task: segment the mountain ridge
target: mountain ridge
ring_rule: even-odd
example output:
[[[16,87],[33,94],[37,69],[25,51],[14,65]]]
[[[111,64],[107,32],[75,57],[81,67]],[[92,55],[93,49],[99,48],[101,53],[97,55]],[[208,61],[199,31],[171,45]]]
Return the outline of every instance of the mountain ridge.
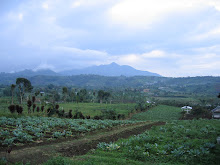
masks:
[[[124,76],[128,77],[135,76],[151,76],[162,77],[162,76],[156,73],[153,73],[148,71],[144,71],[138,70],[128,65],[118,65],[118,64],[114,62],[106,65],[92,66],[81,69],[75,69],[58,72],[53,71],[49,69],[44,69],[36,70],[26,69],[18,72],[10,73],[3,73],[5,74],[17,76],[30,77],[41,75],[42,76],[65,76],[84,75],[90,75],[109,76]]]
[[[129,76],[127,77],[134,76],[157,76],[162,77],[162,76],[156,73],[153,73],[148,71],[144,71],[138,70],[130,66],[126,65],[118,65],[118,64],[114,62],[112,63],[107,65],[91,66],[86,68],[80,69],[76,69],[59,72],[62,75],[67,76],[85,74],[89,74],[105,76]]]

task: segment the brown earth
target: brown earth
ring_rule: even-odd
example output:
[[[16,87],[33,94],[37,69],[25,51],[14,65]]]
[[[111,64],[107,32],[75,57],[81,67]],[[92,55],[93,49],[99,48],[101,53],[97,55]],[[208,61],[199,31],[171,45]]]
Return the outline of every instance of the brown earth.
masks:
[[[18,162],[22,162],[25,163],[29,162],[32,164],[40,164],[46,161],[52,157],[55,156],[70,156],[68,157],[86,154],[86,153],[90,151],[88,150],[95,149],[98,143],[103,142],[107,142],[107,143],[116,141],[121,138],[127,138],[132,135],[136,135],[142,133],[146,130],[151,128],[153,126],[163,125],[166,123],[164,122],[158,122],[154,123],[144,122],[146,123],[142,123],[120,127],[113,128],[112,130],[106,130],[96,131],[95,133],[84,135],[79,136],[78,139],[65,139],[54,141],[50,143],[43,143],[36,146],[36,145],[13,148],[11,153],[9,154],[4,151],[0,151],[0,157],[6,157],[7,160],[12,163]]]

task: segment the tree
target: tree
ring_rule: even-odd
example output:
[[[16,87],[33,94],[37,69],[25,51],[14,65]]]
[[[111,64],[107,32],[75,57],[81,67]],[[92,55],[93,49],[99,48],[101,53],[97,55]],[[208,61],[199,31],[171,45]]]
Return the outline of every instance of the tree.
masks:
[[[16,86],[17,85],[13,84],[11,86],[11,90],[12,100],[11,104],[13,105],[14,103],[13,102],[14,90]]]
[[[104,98],[107,104],[108,98],[112,95],[108,92],[105,92],[104,94]]]
[[[101,105],[105,94],[105,92],[103,90],[99,90],[98,93],[98,97],[100,101],[100,103]]]
[[[218,98],[220,98],[220,94],[219,92]]]
[[[62,89],[63,91],[62,92],[64,96],[64,102],[66,102],[66,100],[68,92],[68,88],[67,87],[63,87]]]
[[[82,102],[86,101],[87,94],[87,90],[85,89],[81,89],[79,92],[80,102]]]
[[[96,98],[96,92],[94,90],[91,95],[92,99],[93,104],[94,103]]]
[[[24,78],[17,78],[16,81],[16,85],[18,86],[20,97],[20,104],[22,104],[23,99],[25,92],[31,92],[31,91],[33,88],[30,81],[28,79]]]
[[[31,113],[31,108],[32,104],[31,100],[28,100],[27,103],[28,109],[28,113]]]
[[[75,89],[72,89],[69,95],[72,102],[73,102],[76,96],[75,91]]]

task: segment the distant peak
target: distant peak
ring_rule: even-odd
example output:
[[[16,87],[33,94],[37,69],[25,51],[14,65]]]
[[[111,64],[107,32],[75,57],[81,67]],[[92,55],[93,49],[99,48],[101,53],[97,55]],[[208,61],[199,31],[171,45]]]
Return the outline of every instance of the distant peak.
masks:
[[[109,65],[113,65],[118,66],[118,64],[114,62],[113,62]]]

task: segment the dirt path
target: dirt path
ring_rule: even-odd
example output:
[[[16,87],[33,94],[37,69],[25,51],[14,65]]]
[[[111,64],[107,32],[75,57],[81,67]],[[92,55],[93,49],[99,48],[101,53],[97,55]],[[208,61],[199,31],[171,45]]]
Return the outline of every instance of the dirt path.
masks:
[[[132,135],[136,135],[142,133],[146,130],[151,128],[153,126],[162,125],[166,124],[163,122],[159,122],[155,123],[143,123],[121,127],[118,127],[111,130],[103,130],[90,135],[82,136],[78,139],[65,139],[61,142],[62,141],[57,141],[57,143],[45,144],[43,144],[39,146],[27,146],[23,148],[18,148],[12,151],[10,154],[6,155],[6,152],[1,151],[0,153],[0,157],[6,157],[9,161],[10,162],[22,162],[26,163],[29,162],[32,164],[40,164],[48,160],[50,157],[59,155],[66,156],[82,155],[87,153],[90,149],[96,148],[97,144],[101,142],[112,142],[117,140],[121,138],[127,138]]]

